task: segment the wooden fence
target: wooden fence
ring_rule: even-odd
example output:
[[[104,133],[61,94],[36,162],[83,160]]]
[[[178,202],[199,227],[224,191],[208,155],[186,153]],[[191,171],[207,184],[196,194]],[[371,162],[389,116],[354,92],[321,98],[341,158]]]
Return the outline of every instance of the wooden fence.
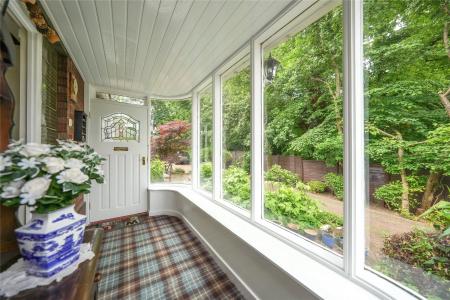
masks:
[[[300,157],[296,156],[272,155],[265,155],[265,170],[269,169],[272,165],[276,164],[298,175],[303,182],[308,182],[314,180],[318,180],[323,181],[325,175],[330,172],[340,174],[343,172],[337,167],[328,167],[323,161],[313,160],[305,160]],[[379,187],[387,183],[391,180],[390,176],[384,172],[383,168],[379,165],[370,165],[369,172],[369,194],[372,201],[373,199],[373,192]],[[233,161],[239,160],[243,157],[243,152],[239,151],[232,152]]]

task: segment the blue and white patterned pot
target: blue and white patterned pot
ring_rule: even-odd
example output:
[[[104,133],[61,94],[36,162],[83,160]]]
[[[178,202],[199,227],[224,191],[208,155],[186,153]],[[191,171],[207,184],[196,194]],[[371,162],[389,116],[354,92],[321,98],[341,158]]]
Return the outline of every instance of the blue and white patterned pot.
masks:
[[[21,254],[24,259],[29,265],[27,272],[28,274],[40,277],[49,277],[58,273],[73,264],[77,262],[80,254],[80,246],[83,240],[86,220],[86,216],[76,213],[74,209],[74,205],[46,214],[40,214],[34,213],[30,222],[23,226],[15,230],[18,243]]]

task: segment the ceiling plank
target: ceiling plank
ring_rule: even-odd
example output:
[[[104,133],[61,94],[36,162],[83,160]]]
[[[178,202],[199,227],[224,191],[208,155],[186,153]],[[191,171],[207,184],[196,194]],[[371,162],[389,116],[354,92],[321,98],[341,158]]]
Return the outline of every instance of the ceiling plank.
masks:
[[[204,15],[208,12],[208,8],[212,6],[210,1],[199,1],[194,3],[194,7],[189,14],[189,18],[186,22],[186,25],[182,27],[182,30],[179,35],[174,44],[171,48],[169,52],[165,52],[167,53],[165,60],[159,64],[159,69],[155,67],[154,73],[151,74],[155,76],[149,81],[153,84],[149,87],[151,91],[155,84],[159,77],[164,78],[168,73],[168,68],[170,68],[180,53],[186,46],[191,38],[192,34],[196,29],[200,22],[205,19]]]
[[[173,63],[164,77],[160,76],[159,79],[154,86],[160,86],[164,84],[159,80],[163,80],[164,83],[179,70],[179,69],[190,57],[195,51],[196,46],[206,38],[209,32],[214,32],[222,27],[221,26],[232,14],[239,6],[239,3],[234,1],[230,2],[217,2],[213,1],[209,7],[204,19],[201,20],[189,37],[188,42],[182,52],[177,57],[173,58]]]
[[[62,4],[66,12],[71,12],[68,14],[68,19],[83,52],[84,57],[85,57],[92,75],[96,76],[104,85],[107,81],[106,74],[100,71],[91,43],[89,36],[89,34],[86,29],[86,24],[77,1],[63,1]]]
[[[198,43],[195,48],[193,53],[188,61],[181,62],[179,66],[177,74],[172,78],[168,79],[176,82],[189,71],[196,67],[192,62],[195,61],[200,57],[204,59],[207,57],[202,55],[207,48],[216,45],[214,44],[219,38],[219,41],[223,41],[223,32],[226,32],[231,29],[234,30],[235,34],[242,34],[235,30],[237,23],[241,20],[248,17],[248,15],[253,8],[258,4],[256,1],[245,1],[238,3],[238,6],[231,6],[234,2],[229,2],[230,6],[231,13],[230,17],[225,19],[218,30],[214,32],[210,31],[210,35],[206,36],[202,41],[202,43]],[[204,64],[205,66],[209,67],[208,65]],[[182,89],[187,87],[181,87]]]
[[[133,77],[134,60],[136,59],[137,51],[139,40],[141,33],[141,29],[147,29],[142,27],[144,8],[145,1],[128,1],[127,15],[126,50],[124,82],[124,89],[129,88],[133,80],[132,75]]]
[[[155,77],[151,75],[161,76],[157,73],[161,69],[156,67],[164,60],[163,57],[167,57],[169,50],[173,48],[173,45],[178,37],[180,32],[182,28],[186,26],[186,21],[190,11],[193,5],[193,1],[181,1],[178,2],[174,12],[173,16],[163,40],[160,45],[158,50],[150,66],[146,71],[143,76],[143,78],[148,78],[148,84],[150,89],[152,80]]]
[[[188,94],[196,85],[241,47],[258,31],[289,4],[291,0],[141,0],[42,0],[47,12],[53,19],[65,45],[89,83],[114,90],[128,91],[135,94],[158,95],[165,97]]]
[[[151,39],[159,12],[161,1],[144,1],[143,17],[139,31],[139,35],[136,56],[133,63],[133,68],[132,77],[129,77],[133,80],[128,87],[129,90],[135,90],[137,89],[140,73],[142,72],[141,67],[146,56],[149,48]],[[141,92],[146,90],[141,88]]]
[[[145,60],[140,62],[141,68],[138,76],[135,80],[135,84],[137,84],[138,89],[145,89],[146,82],[142,82],[144,71],[148,68],[150,63],[153,59],[153,57],[156,53],[163,39],[169,25],[171,21],[177,2],[173,1],[161,1],[155,25],[153,29],[149,48],[145,57]]]
[[[110,79],[111,85],[116,88],[118,87],[116,59],[112,20],[112,10],[110,1],[94,1],[96,9],[96,13],[98,18],[98,22],[100,26],[100,31],[102,38],[106,62]]]
[[[125,85],[124,74],[125,74],[126,54],[126,45],[127,41],[126,37],[127,31],[127,8],[128,6],[126,1],[122,0],[111,1],[114,40],[116,60],[117,71],[118,89],[124,89]]]
[[[103,42],[103,38],[100,31],[100,26],[98,20],[95,3],[92,1],[80,1],[79,3],[81,12],[85,25],[85,30],[87,31],[87,35],[90,41],[93,53],[99,69],[99,72],[103,74],[106,79],[106,86],[112,87],[111,80],[109,73]]]

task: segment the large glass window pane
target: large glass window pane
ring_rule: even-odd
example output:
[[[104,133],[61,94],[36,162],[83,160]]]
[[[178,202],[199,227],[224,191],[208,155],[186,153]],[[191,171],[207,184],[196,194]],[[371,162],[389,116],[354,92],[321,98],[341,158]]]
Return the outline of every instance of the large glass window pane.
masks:
[[[369,269],[377,271],[431,299],[450,299],[450,238],[449,234],[450,214],[449,189],[450,183],[450,112],[445,106],[449,104],[450,71],[450,58],[446,39],[448,35],[449,5],[446,1],[422,0],[373,1],[364,1],[364,29],[365,95],[367,111],[367,123],[368,195],[369,200],[366,207],[367,223],[366,265]]]
[[[191,134],[191,111],[192,103],[191,99],[184,99],[182,100],[151,100],[151,149],[151,182],[184,183],[191,183],[191,155],[192,151]]]
[[[284,39],[277,37],[276,42],[267,44],[264,50],[264,102],[265,106],[264,183],[264,218],[292,232],[303,236],[329,250],[339,254],[343,253],[343,152],[343,106],[342,83],[343,74],[342,61],[343,42],[342,33],[343,28],[342,7],[338,6],[316,20],[294,35]]]
[[[251,208],[250,167],[251,122],[251,88],[249,59],[247,57],[228,72],[222,78],[222,139],[222,165],[223,169],[222,176],[222,184],[223,198],[228,201],[242,208],[247,209]]]
[[[212,87],[210,86],[202,90],[199,94],[200,108],[200,133],[199,137],[200,141],[200,188],[208,191],[212,193],[212,155],[213,151],[212,138],[213,124],[212,120],[213,118],[213,110]]]

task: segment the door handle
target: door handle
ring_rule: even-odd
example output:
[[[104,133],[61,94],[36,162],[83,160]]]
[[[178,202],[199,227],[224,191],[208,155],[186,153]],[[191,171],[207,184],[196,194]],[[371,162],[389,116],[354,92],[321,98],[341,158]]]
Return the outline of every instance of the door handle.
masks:
[[[146,162],[146,158],[144,155],[142,158],[142,165],[145,166]]]

